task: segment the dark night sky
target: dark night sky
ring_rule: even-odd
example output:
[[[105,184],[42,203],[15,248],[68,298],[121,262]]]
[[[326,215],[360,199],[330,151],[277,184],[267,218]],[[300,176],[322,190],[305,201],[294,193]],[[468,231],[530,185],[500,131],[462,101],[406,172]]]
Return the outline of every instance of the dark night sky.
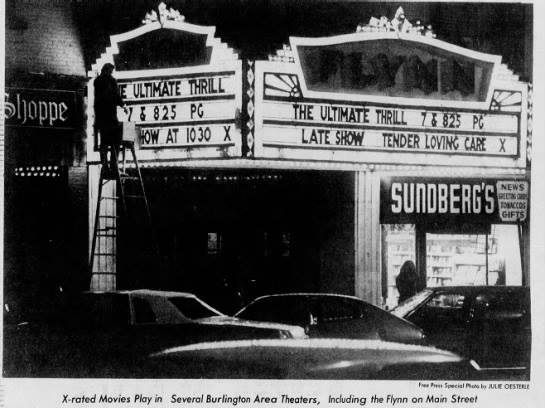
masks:
[[[371,16],[387,15],[391,19],[399,5],[404,7],[407,18],[412,21],[419,19],[426,24],[431,24],[439,39],[485,52],[502,55],[510,67],[525,80],[531,80],[532,54],[532,28],[533,14],[532,5],[488,3],[478,4],[473,3],[381,2],[330,0],[171,0],[166,2],[167,6],[179,10],[190,23],[217,26],[216,35],[239,52],[242,58],[263,59],[287,42],[290,36],[322,36],[351,33],[361,21],[367,23]],[[158,6],[158,0],[81,0],[73,2],[73,6],[85,53],[87,68],[109,44],[109,35],[124,32],[139,26],[146,12]]]

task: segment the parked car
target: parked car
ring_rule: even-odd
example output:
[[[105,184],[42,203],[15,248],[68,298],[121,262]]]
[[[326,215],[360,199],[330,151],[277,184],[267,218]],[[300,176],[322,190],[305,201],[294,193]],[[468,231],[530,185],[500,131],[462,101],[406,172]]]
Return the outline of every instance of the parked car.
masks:
[[[296,325],[304,327],[310,338],[372,339],[414,344],[424,344],[425,338],[422,330],[414,325],[356,297],[336,294],[312,293],[289,293],[263,296],[256,299],[234,315],[239,318]]]
[[[531,344],[530,295],[528,287],[503,286],[455,286],[447,287],[428,288],[391,310],[393,314],[411,321],[423,329],[427,336],[429,343],[441,348],[453,351],[476,361],[482,369],[492,370],[502,377],[515,377],[519,376],[523,379],[529,376]]]
[[[121,371],[126,372],[136,365],[138,360],[154,352],[170,347],[206,341],[271,338],[281,339],[290,338],[307,338],[302,327],[245,320],[224,315],[193,295],[188,293],[140,290],[94,293],[86,293],[64,300],[64,306],[47,319],[5,327],[4,376],[80,377],[116,377]]]
[[[213,378],[236,379],[359,379],[448,380],[473,379],[479,374],[472,362],[453,353],[429,347],[371,340],[321,339],[310,339],[304,340],[290,339],[288,340],[256,340],[230,341],[196,344],[169,349],[153,355],[141,367],[142,375],[152,373],[153,378]]]

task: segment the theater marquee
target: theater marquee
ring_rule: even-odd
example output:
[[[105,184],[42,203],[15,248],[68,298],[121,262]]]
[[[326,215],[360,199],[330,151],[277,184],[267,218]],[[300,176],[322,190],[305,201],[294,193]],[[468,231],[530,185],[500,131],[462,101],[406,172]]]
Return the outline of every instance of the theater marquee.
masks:
[[[519,115],[514,114],[485,111],[415,109],[366,104],[334,103],[317,103],[276,101],[270,102],[265,100],[264,107],[262,140],[265,146],[290,146],[354,150],[370,150],[379,151],[475,154],[479,155],[517,157],[519,153]]]
[[[474,165],[476,157],[480,166],[523,167],[526,162],[527,85],[521,82],[501,61],[501,57],[477,52],[440,41],[421,29],[394,30],[392,26],[384,27],[373,20],[353,34],[319,38],[290,37],[290,44],[265,61],[256,62],[255,156],[260,158],[307,159],[367,163]]]
[[[117,68],[114,74],[118,83],[120,94],[127,107],[127,113],[117,112],[121,120],[135,123],[138,130],[136,143],[139,160],[180,160],[192,158],[225,158],[241,156],[241,133],[238,121],[241,108],[242,80],[241,63],[236,53],[215,37],[215,27],[188,24],[180,13],[161,4],[158,13],[154,11],[147,14],[142,26],[134,30],[110,37],[112,45],[93,66],[89,76],[95,77],[104,63],[112,63]],[[98,161],[96,146],[90,146],[91,156]],[[88,96],[92,106],[92,85]],[[148,50],[143,55],[142,49]]]
[[[119,80],[120,93],[127,106],[127,120],[138,123],[140,131],[140,147],[144,149],[174,147],[189,147],[234,146],[236,129],[234,125],[236,106],[236,70],[208,74],[200,73],[174,77],[159,78],[146,80]]]

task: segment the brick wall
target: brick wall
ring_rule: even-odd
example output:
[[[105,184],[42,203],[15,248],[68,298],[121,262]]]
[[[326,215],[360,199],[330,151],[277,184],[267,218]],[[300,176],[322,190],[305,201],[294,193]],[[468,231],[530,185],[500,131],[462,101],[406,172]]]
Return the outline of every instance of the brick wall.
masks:
[[[81,76],[85,75],[84,59],[78,31],[73,19],[71,1],[24,0],[20,1],[8,0],[6,6],[6,68],[13,71],[36,72]]]

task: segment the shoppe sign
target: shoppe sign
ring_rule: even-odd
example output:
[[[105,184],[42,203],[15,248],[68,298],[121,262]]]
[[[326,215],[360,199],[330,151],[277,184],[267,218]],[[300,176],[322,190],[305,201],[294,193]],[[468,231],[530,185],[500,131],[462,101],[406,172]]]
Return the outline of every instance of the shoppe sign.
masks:
[[[137,131],[137,154],[140,160],[172,160],[194,158],[218,158],[241,157],[241,133],[239,121],[241,106],[242,82],[242,67],[237,55],[214,35],[215,27],[197,25],[186,23],[178,11],[168,8],[161,2],[157,11],[147,12],[142,26],[132,31],[110,37],[112,45],[94,65],[89,77],[95,77],[105,63],[112,63],[116,68],[114,75],[117,80],[120,94],[126,106],[126,112],[118,109],[118,117],[121,121],[135,123]],[[92,102],[92,85],[88,96]],[[97,159],[96,149],[91,149],[93,155]],[[146,49],[135,54],[134,49]]]
[[[75,127],[76,121],[76,95],[74,91],[19,88],[6,87],[5,92],[5,123],[7,126],[41,128],[45,129],[49,128],[54,129],[71,129]]]
[[[410,178],[396,177],[381,179],[381,208],[380,218],[382,223],[398,223],[448,225],[510,223],[519,223],[527,221],[529,212],[529,186],[526,180],[500,179],[490,179]]]
[[[290,44],[266,61],[256,63],[255,155],[272,158],[313,159],[362,163],[435,164],[474,164],[519,167],[525,164],[526,126],[526,86],[503,65],[499,56],[480,53],[440,41],[421,27],[414,27],[406,21],[371,20],[367,26],[359,27],[355,34],[318,38],[290,38]]]

